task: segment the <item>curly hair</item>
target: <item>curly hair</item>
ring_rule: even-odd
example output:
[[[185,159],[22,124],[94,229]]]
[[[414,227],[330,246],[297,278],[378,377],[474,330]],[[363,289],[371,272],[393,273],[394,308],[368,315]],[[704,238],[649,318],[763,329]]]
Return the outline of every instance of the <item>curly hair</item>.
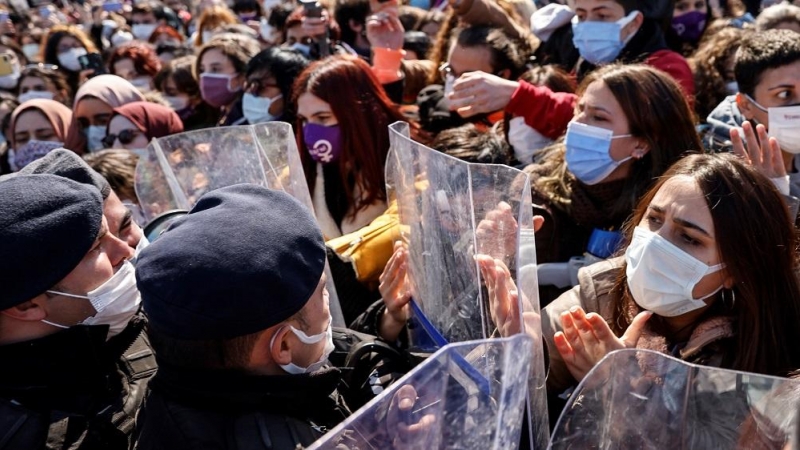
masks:
[[[699,118],[703,120],[729,95],[725,85],[726,81],[732,81],[731,77],[725,77],[728,65],[735,57],[736,52],[744,38],[749,35],[751,31],[729,27],[708,36],[702,40],[697,50],[688,61],[694,75],[694,82],[696,87],[695,100],[695,110]]]
[[[115,74],[115,64],[120,61],[126,59],[131,59],[133,63],[137,73],[154,77],[161,69],[161,63],[153,48],[149,45],[135,41],[115,48],[109,57],[107,66],[110,70],[110,73]]]

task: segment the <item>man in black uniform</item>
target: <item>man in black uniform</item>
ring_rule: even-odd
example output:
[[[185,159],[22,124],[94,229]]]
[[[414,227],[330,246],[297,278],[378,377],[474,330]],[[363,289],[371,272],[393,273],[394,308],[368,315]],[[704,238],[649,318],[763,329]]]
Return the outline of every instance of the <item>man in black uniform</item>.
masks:
[[[130,447],[134,416],[142,398],[146,381],[156,368],[143,331],[145,322],[139,311],[140,301],[130,260],[134,254],[133,248],[110,232],[108,222],[103,215],[103,197],[93,182],[80,183],[55,174],[17,175],[0,182],[0,341],[0,356],[4,369],[0,373],[0,448],[23,449],[55,448],[86,449],[124,449]]]
[[[216,190],[202,197],[187,216],[180,218],[138,257],[137,280],[150,325],[148,331],[160,368],[149,384],[149,392],[137,419],[138,449],[238,448],[291,449],[309,444],[350,414],[336,390],[341,377],[339,370],[327,366],[326,361],[333,348],[331,321],[324,275],[326,252],[322,234],[309,210],[287,194],[252,185],[237,185]]]

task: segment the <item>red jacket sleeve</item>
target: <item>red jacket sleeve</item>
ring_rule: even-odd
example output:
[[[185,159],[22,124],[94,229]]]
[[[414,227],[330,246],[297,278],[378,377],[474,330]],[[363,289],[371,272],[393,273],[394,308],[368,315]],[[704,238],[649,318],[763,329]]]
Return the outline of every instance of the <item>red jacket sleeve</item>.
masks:
[[[680,85],[684,91],[687,99],[693,106],[695,90],[693,74],[685,58],[681,55],[673,51],[665,49],[656,52],[650,55],[646,60],[646,64],[670,74]]]
[[[557,93],[544,86],[536,86],[521,80],[519,85],[505,109],[506,112],[516,117],[524,117],[525,123],[546,137],[555,140],[562,136],[565,132],[568,124],[573,117],[578,96],[568,93]]]

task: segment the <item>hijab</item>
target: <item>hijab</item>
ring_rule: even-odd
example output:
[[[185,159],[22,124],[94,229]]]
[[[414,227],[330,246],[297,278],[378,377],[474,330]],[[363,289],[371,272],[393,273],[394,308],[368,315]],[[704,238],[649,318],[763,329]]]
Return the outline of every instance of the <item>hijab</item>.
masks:
[[[184,131],[183,124],[179,117],[171,108],[148,102],[140,101],[127,104],[114,109],[114,116],[120,115],[131,121],[149,140],[183,132]]]

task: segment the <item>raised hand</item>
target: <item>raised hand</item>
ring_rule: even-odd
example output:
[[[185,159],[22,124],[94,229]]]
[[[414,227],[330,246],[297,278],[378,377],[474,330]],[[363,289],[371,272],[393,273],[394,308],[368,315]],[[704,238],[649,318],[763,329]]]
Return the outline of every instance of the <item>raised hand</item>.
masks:
[[[616,337],[604,319],[598,314],[594,313],[586,314],[582,308],[574,307],[561,314],[561,322],[563,330],[556,333],[554,339],[557,349],[570,372],[577,381],[581,381],[585,376],[604,356],[612,351],[627,348],[634,348],[648,319],[652,316],[652,312],[643,312],[637,315],[621,338]]]
[[[755,168],[758,172],[773,180],[786,177],[787,173],[779,143],[776,139],[768,136],[766,129],[762,124],[757,125],[755,130],[750,122],[745,121],[742,127],[743,137],[737,128],[733,128],[730,133],[731,141],[733,145],[733,153]],[[786,196],[789,192],[783,192]]]
[[[478,71],[462,74],[455,82],[453,92],[450,96],[450,110],[454,110],[463,117],[470,117],[477,114],[494,112],[505,108],[511,100],[513,94],[520,85],[517,81],[508,80],[488,73]]]
[[[402,242],[395,242],[394,252],[383,271],[379,279],[379,289],[383,301],[386,308],[381,318],[378,332],[381,337],[388,341],[395,341],[408,320],[411,296],[410,283],[408,277],[407,263],[408,259],[408,250]]]

